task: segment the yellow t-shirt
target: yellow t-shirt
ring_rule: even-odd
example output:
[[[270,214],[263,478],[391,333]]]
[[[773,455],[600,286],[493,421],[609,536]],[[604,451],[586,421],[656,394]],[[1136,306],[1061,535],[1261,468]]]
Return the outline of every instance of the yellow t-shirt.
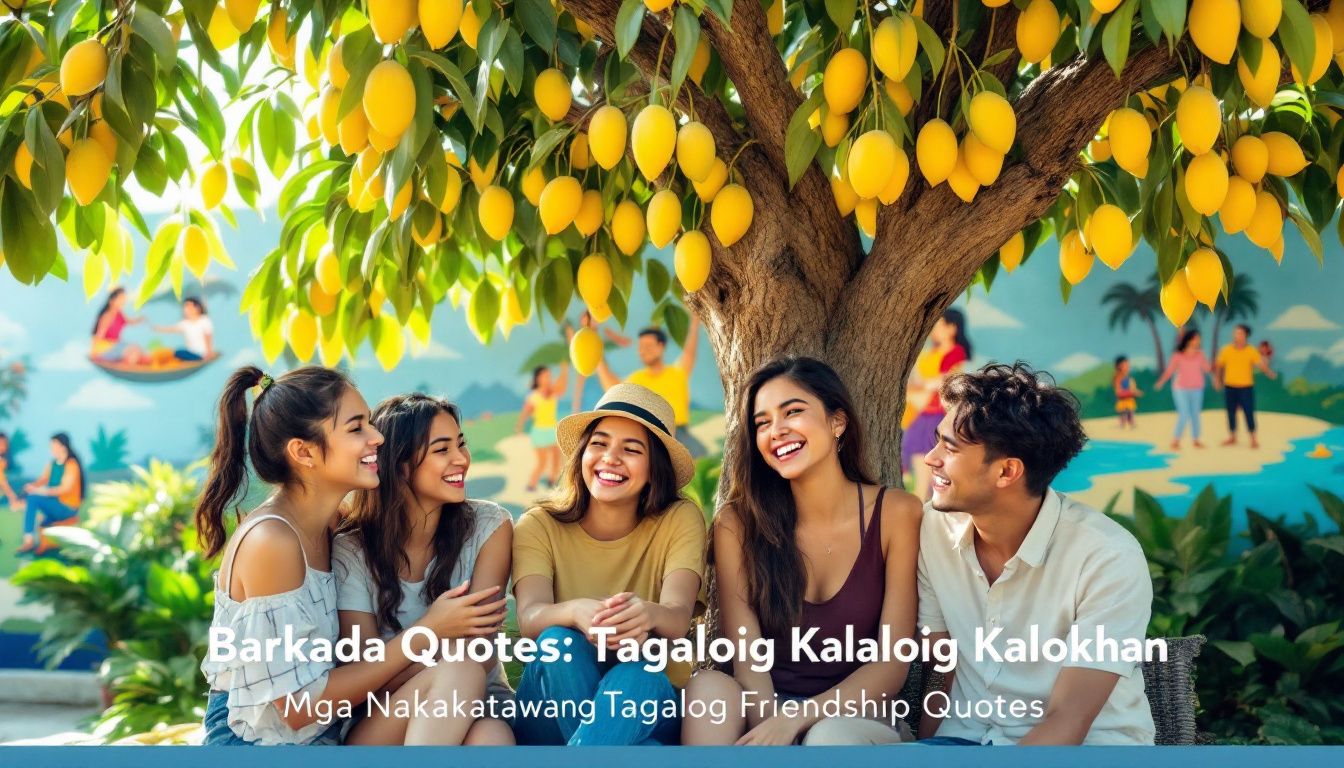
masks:
[[[633,373],[627,378],[628,382],[644,386],[664,398],[672,406],[676,425],[685,426],[689,424],[690,397],[689,390],[689,374],[681,365],[665,365],[660,373],[655,374],[647,368],[643,368]]]
[[[528,396],[533,405],[532,419],[534,428],[548,428],[555,427],[557,423],[558,398],[544,396],[537,392],[533,392]]]
[[[542,509],[532,508],[518,520],[514,530],[512,576],[514,584],[529,576],[542,576],[551,580],[556,603],[582,598],[601,599],[620,592],[630,591],[647,601],[658,601],[664,580],[673,571],[687,569],[699,575],[703,583],[706,566],[707,527],[702,512],[694,503],[682,499],[661,515],[644,519],[626,536],[610,542],[593,539],[578,523],[561,523]],[[674,686],[683,687],[692,668],[684,664],[669,664],[667,674]]]
[[[1223,367],[1223,382],[1225,386],[1234,387],[1252,387],[1254,382],[1254,367],[1261,362],[1261,357],[1257,349],[1249,344],[1239,349],[1233,343],[1223,347],[1217,358],[1217,363]]]

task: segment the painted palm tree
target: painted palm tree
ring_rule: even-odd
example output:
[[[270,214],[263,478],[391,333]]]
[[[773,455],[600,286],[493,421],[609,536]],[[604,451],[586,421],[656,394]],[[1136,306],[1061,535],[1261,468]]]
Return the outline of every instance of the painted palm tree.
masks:
[[[1165,354],[1155,319],[1161,313],[1159,293],[1160,289],[1154,277],[1143,289],[1125,281],[1112,286],[1103,296],[1102,304],[1111,306],[1108,324],[1111,329],[1128,330],[1130,323],[1136,320],[1143,322],[1150,331],[1155,348],[1156,369],[1160,371],[1165,369]]]
[[[1224,303],[1217,305],[1213,313],[1214,321],[1209,352],[1211,362],[1215,359],[1219,348],[1219,338],[1221,327],[1226,323],[1234,323],[1251,319],[1258,314],[1258,291],[1254,288],[1252,279],[1246,273],[1235,273]]]

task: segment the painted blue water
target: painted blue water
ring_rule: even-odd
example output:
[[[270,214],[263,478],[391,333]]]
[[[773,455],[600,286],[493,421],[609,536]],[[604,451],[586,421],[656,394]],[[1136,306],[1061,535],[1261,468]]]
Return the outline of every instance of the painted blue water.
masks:
[[[1056,489],[1065,493],[1084,491],[1092,485],[1091,478],[1100,475],[1122,473],[1139,470],[1164,468],[1169,465],[1167,455],[1163,454],[1154,446],[1137,443],[1114,441],[1089,441],[1081,454],[1074,459],[1056,479],[1053,484]]]
[[[1220,474],[1173,477],[1173,482],[1189,487],[1188,493],[1157,497],[1169,515],[1183,516],[1203,488],[1211,484],[1219,496],[1231,495],[1233,502],[1233,532],[1246,530],[1246,510],[1250,508],[1271,518],[1282,516],[1289,522],[1299,522],[1309,511],[1321,523],[1329,525],[1308,485],[1315,486],[1344,497],[1344,427],[1334,427],[1320,435],[1294,441],[1282,460],[1266,465],[1256,474]],[[1124,442],[1094,441],[1065,469],[1053,486],[1065,492],[1086,490],[1091,484],[1091,477],[1169,466],[1168,454],[1156,446]],[[1308,457],[1318,443],[1324,443],[1335,455],[1329,460]]]
[[[1175,477],[1173,481],[1192,488],[1188,494],[1162,497],[1160,501],[1169,513],[1184,514],[1200,490],[1211,483],[1220,496],[1231,494],[1233,499],[1233,531],[1245,530],[1246,524],[1245,510],[1249,508],[1272,519],[1283,515],[1288,522],[1299,522],[1308,511],[1327,528],[1332,525],[1322,512],[1318,501],[1308,486],[1314,486],[1344,497],[1344,427],[1335,427],[1318,436],[1293,441],[1282,461],[1265,465],[1259,473],[1240,475],[1210,475]],[[1321,459],[1307,457],[1318,443],[1324,443],[1334,454],[1333,458]]]

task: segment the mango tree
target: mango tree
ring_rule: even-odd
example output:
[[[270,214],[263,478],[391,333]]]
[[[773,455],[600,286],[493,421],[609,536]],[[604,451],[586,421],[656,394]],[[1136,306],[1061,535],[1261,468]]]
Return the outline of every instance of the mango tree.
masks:
[[[903,380],[938,313],[972,285],[989,286],[1055,239],[1064,296],[1100,262],[1114,269],[1146,241],[1169,321],[1184,324],[1197,305],[1223,303],[1237,269],[1221,248],[1237,232],[1280,259],[1287,221],[1320,258],[1321,232],[1335,216],[1344,101],[1335,53],[1344,48],[1344,2],[1317,0],[885,0],[470,0],[228,0],[4,1],[10,13],[0,30],[0,249],[18,282],[67,276],[56,232],[81,259],[90,294],[141,263],[146,275],[137,298],[228,261],[215,220],[234,221],[224,196],[256,206],[264,176],[276,177],[282,234],[251,277],[241,302],[265,351],[333,361],[368,344],[386,367],[400,358],[407,332],[425,339],[435,311],[460,310],[482,342],[532,317],[563,318],[579,297],[598,319],[627,323],[631,295],[650,292],[655,318],[683,338],[690,310],[704,320],[726,391],[730,430],[735,430],[740,383],[756,365],[784,353],[813,354],[834,363],[855,392],[884,481],[897,479]],[[151,232],[127,185],[161,196],[172,185],[196,190]],[[602,346],[580,332],[571,351],[582,369],[591,367]],[[149,241],[136,255],[132,231]]]

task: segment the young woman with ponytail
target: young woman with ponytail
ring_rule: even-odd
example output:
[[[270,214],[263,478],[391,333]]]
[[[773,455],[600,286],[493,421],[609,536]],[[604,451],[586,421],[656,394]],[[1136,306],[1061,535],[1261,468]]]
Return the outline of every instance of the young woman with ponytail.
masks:
[[[791,649],[793,630],[815,630],[812,647],[853,634],[858,639],[879,639],[882,626],[890,627],[893,641],[916,634],[917,568],[921,507],[914,495],[879,485],[869,478],[859,420],[844,383],[828,365],[812,358],[787,358],[768,364],[752,375],[745,388],[730,496],[712,526],[712,553],[721,618],[720,636],[748,641],[769,637],[777,649]],[[909,666],[901,662],[809,661],[782,651],[770,672],[756,672],[744,664],[734,665],[730,675],[715,671],[699,671],[686,686],[687,700],[725,701],[728,718],[686,718],[682,731],[683,744],[793,744],[846,745],[892,743],[912,737],[890,726],[890,710],[856,717],[823,717],[820,703],[838,699],[856,707],[863,697],[878,702],[895,700],[904,683]]]
[[[319,717],[320,712],[361,703],[410,664],[400,642],[388,643],[384,659],[335,667],[331,661],[290,657],[284,653],[286,635],[310,641],[336,642],[339,638],[335,579],[330,570],[331,540],[343,498],[352,491],[374,489],[378,484],[377,449],[384,439],[371,422],[366,402],[340,372],[319,367],[302,367],[273,380],[254,367],[243,367],[230,376],[220,401],[217,432],[207,481],[194,515],[204,555],[223,554],[216,582],[212,635],[231,636],[234,650],[252,640],[266,650],[268,641],[280,641],[274,653],[257,662],[242,654],[207,656],[201,667],[211,690],[205,717],[206,744],[226,745],[334,743],[343,723]],[[226,544],[225,516],[245,494],[249,460],[256,475],[276,491],[240,522]],[[441,635],[449,614],[437,600],[417,623]],[[258,390],[249,416],[247,404],[248,390]]]
[[[446,599],[453,618],[445,635],[461,640],[495,635],[501,628],[505,615],[505,591],[511,562],[512,524],[509,513],[494,502],[467,499],[465,482],[471,458],[458,409],[446,400],[422,394],[392,396],[378,405],[372,416],[373,425],[385,438],[377,453],[381,479],[377,488],[356,492],[354,508],[334,542],[333,570],[337,578],[337,605],[342,635],[389,638],[421,617],[436,598]],[[473,717],[488,702],[490,714],[503,715],[502,702],[513,696],[502,666],[494,658],[485,663],[466,659],[441,662],[431,669],[414,664],[385,687],[390,702],[426,702],[428,708],[400,707],[372,708],[348,733],[345,743],[372,745],[432,744],[513,745],[512,728],[500,717]],[[442,701],[449,716],[434,717]]]

